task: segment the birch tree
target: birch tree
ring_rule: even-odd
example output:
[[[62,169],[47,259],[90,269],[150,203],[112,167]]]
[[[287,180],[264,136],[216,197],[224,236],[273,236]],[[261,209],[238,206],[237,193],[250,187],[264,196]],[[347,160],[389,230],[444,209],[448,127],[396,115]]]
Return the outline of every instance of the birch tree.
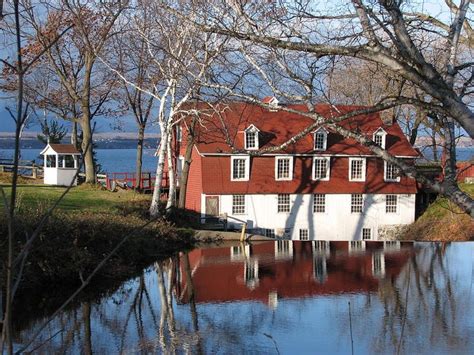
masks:
[[[155,121],[159,128],[161,136],[157,152],[158,160],[156,171],[155,185],[150,210],[151,217],[159,215],[160,199],[163,192],[162,182],[166,166],[170,179],[169,196],[166,208],[169,209],[174,206],[174,195],[176,191],[175,162],[172,155],[173,130],[183,118],[185,113],[193,114],[187,108],[187,103],[198,98],[199,91],[208,76],[208,71],[219,54],[224,42],[215,35],[198,31],[192,22],[187,21],[171,12],[165,10],[162,2],[148,0],[141,2],[130,17],[131,30],[135,33],[135,42],[145,41],[151,68],[148,76],[158,78],[151,89],[142,86],[130,76],[109,64],[109,68],[115,73],[129,86],[153,97],[156,102],[156,114]],[[197,13],[187,13],[184,5],[180,10],[191,18],[196,18]],[[181,5],[173,4],[177,9]]]

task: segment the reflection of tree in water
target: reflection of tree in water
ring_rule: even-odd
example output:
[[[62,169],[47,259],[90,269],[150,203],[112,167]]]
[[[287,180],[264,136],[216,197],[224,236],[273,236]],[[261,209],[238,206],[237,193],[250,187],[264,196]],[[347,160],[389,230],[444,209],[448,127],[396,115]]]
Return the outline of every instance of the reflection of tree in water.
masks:
[[[461,290],[456,288],[456,280],[450,272],[446,256],[446,250],[449,246],[437,243],[424,245],[407,263],[396,279],[385,279],[380,281],[380,286],[376,297],[381,302],[382,314],[380,318],[375,319],[378,313],[372,311],[376,303],[373,295],[367,294],[365,298],[364,304],[352,309],[353,318],[370,326],[371,332],[367,333],[367,327],[360,326],[357,336],[366,337],[374,334],[373,350],[379,352],[390,351],[404,353],[426,349],[441,349],[445,346],[456,351],[469,351],[467,341],[472,335],[461,319],[465,310],[462,301],[466,295]]]

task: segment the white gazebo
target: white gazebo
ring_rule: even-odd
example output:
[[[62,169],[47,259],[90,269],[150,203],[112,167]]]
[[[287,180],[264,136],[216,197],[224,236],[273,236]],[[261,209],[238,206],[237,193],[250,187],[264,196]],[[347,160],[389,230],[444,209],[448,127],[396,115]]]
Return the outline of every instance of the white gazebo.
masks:
[[[69,186],[73,181],[73,185],[77,184],[76,174],[79,167],[78,158],[81,154],[73,144],[49,144],[44,148],[40,154],[44,156],[44,184],[49,185]]]

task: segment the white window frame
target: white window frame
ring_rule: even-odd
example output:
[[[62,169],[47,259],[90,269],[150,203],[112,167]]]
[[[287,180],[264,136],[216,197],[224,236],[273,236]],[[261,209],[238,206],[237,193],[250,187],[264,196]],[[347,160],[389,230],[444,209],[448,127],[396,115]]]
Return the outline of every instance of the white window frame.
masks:
[[[277,213],[290,213],[291,211],[291,194],[278,194],[277,197]],[[280,196],[285,196],[283,195],[288,196],[288,211],[281,211],[279,210],[280,204]],[[284,205],[282,204],[281,204],[282,206]]]
[[[349,175],[348,177],[350,182],[362,182],[366,181],[366,158],[349,158]],[[362,177],[360,178],[352,178],[352,162],[354,161],[362,161]]]
[[[313,213],[326,213],[326,194],[316,193],[314,194],[313,195]],[[317,201],[317,196],[322,196],[322,203],[316,203]],[[323,211],[319,211],[315,210],[318,209],[315,207],[322,207]],[[321,202],[320,200],[319,202]]]
[[[365,201],[364,194],[351,194],[351,214],[360,213],[364,213],[364,203]],[[361,211],[353,211],[354,207],[357,206],[357,207],[361,205],[359,204],[354,204],[354,196],[356,195],[360,195],[362,199],[361,206]]]
[[[299,231],[299,240],[302,241],[308,241],[310,240],[310,236],[309,229],[307,228],[300,228]]]
[[[372,255],[372,275],[377,278],[383,278],[385,275],[385,256],[383,252],[374,252]]]
[[[384,129],[380,127],[373,133],[372,139],[376,144],[376,136],[381,136],[382,138],[381,144],[379,146],[383,149],[385,149],[386,145],[386,139],[387,133]]]
[[[315,156],[317,157],[313,157],[312,172],[312,180],[315,181],[327,181],[330,179],[330,175],[331,165],[330,157],[325,157]],[[316,163],[315,165],[316,160],[326,160],[327,164],[326,176],[323,178],[317,178],[315,177],[316,167]]]
[[[327,141],[328,133],[324,128],[320,128],[313,132],[313,150],[318,151],[323,151],[327,150]],[[322,134],[323,136],[323,147],[321,148],[316,147],[317,140],[316,138],[318,134]]]
[[[230,177],[231,181],[247,181],[249,180],[250,160],[250,156],[246,155],[239,155],[237,156],[231,156],[231,162],[230,160],[231,166],[231,172]],[[245,161],[245,168],[244,177],[242,178],[234,178],[234,160],[238,160],[236,159],[244,159]]]
[[[395,166],[396,170],[397,168],[400,174],[400,169],[394,164],[390,163],[386,161],[384,161],[384,181],[389,182],[400,182],[400,175],[398,176],[394,179],[388,178],[387,174],[388,170],[389,164]]]
[[[388,214],[397,214],[399,210],[399,200],[398,195],[394,194],[388,194],[386,195],[385,196],[385,213]],[[389,196],[396,198],[394,199],[395,203],[389,205]],[[394,207],[394,211],[393,209]]]
[[[373,240],[373,237],[372,228],[368,227],[363,227],[361,231],[361,239],[362,241]],[[365,234],[364,232],[368,232],[368,237],[370,238],[364,238]]]
[[[263,233],[265,237],[274,238],[276,237],[275,230],[275,229],[268,228],[264,228],[263,231]]]
[[[291,156],[279,156],[275,157],[275,180],[278,181],[289,181],[293,180],[293,157]],[[281,160],[289,160],[289,177],[287,178],[279,178],[278,175],[278,162]]]
[[[252,124],[248,128],[244,130],[244,144],[245,150],[258,150],[259,148],[259,132],[260,132],[258,128]],[[247,144],[247,134],[249,134],[250,133],[255,135],[255,146],[251,147],[248,147]]]
[[[293,242],[290,240],[278,240],[274,243],[275,253],[275,259],[279,260],[280,259],[291,259],[293,256]]]
[[[233,194],[232,197],[232,215],[244,215],[247,213],[246,204],[246,195],[244,194]],[[243,199],[243,205],[241,204],[235,204],[234,201],[235,203],[234,198],[237,197],[242,197]],[[243,206],[243,212],[234,212],[234,207],[235,207],[239,208]]]

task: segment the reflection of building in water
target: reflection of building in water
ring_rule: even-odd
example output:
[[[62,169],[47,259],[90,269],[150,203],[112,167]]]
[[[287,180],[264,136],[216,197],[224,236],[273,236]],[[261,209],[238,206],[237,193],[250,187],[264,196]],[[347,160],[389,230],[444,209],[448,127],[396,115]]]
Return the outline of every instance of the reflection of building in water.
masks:
[[[195,250],[188,254],[192,279],[192,292],[184,273],[182,258],[179,265],[181,278],[175,278],[176,290],[178,302],[188,303],[191,296],[199,303],[236,301],[237,300],[259,300],[269,304],[271,308],[276,308],[280,298],[297,298],[331,294],[373,292],[377,291],[381,282],[393,282],[410,256],[414,253],[413,243],[409,242],[384,243],[371,241],[333,242],[323,241],[303,242],[286,240],[282,241]]]

